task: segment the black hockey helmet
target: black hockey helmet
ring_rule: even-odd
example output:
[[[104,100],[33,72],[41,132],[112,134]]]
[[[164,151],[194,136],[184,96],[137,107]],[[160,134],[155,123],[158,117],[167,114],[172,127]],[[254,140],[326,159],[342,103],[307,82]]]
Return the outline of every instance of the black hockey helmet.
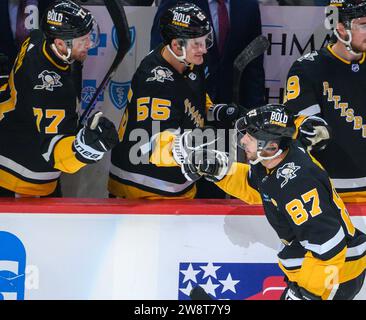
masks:
[[[41,28],[47,39],[53,39],[57,38],[65,40],[68,40],[86,35],[96,27],[99,33],[99,29],[93,16],[90,11],[69,0],[58,0],[48,7],[43,16],[41,22]]]
[[[339,16],[339,22],[344,23],[349,23],[354,19],[364,17],[366,16],[366,0],[330,0],[330,5],[338,8]]]
[[[259,141],[258,147],[264,147],[268,141],[279,141],[281,145],[280,147],[285,147],[284,142],[287,143],[292,140],[296,129],[294,122],[294,115],[286,109],[285,105],[279,104],[269,104],[253,109],[249,111],[241,118],[237,120],[235,127],[237,134],[237,141],[240,147],[240,141],[245,134],[248,133]]]
[[[169,9],[160,17],[160,31],[165,44],[169,44],[174,39],[189,39],[202,37],[212,32],[211,24],[203,11],[197,5],[187,2],[177,2],[179,3]]]

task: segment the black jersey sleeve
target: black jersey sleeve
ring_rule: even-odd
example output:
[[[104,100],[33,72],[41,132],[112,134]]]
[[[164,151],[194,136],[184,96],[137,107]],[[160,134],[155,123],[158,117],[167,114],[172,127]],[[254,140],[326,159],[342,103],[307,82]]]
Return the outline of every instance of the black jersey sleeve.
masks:
[[[286,82],[286,93],[284,101],[285,105],[296,114],[307,116],[318,114],[321,112],[316,93],[316,89],[314,85],[314,79],[309,75],[309,71],[313,69],[316,62],[311,60],[309,56],[305,56],[295,61],[289,70]]]

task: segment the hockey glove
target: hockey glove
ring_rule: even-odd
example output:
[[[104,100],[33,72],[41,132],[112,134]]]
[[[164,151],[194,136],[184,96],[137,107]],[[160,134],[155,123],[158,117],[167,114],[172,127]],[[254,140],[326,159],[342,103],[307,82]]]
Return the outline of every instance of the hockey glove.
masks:
[[[190,163],[186,162],[181,165],[181,171],[185,178],[189,181],[196,181],[201,178],[202,175],[199,172],[197,167],[192,163]]]
[[[322,300],[321,297],[315,295],[303,288],[298,286],[296,283],[292,282],[288,282],[288,286],[285,290],[281,297],[281,300]]]
[[[197,180],[201,175],[207,180],[211,182],[215,182],[219,181],[225,177],[229,169],[229,160],[227,154],[224,152],[204,148],[200,148],[190,153],[187,163],[182,165],[182,173],[186,176],[193,177]]]
[[[307,149],[307,151],[319,151],[325,149],[331,139],[331,135],[332,135],[330,127],[325,120],[319,117],[315,116],[311,116],[306,118],[299,128],[299,132],[298,139]]]
[[[113,123],[105,117],[102,117],[102,112],[98,112],[88,119],[86,124],[78,133],[74,141],[73,148],[76,153],[76,158],[80,161],[86,163],[93,163],[98,161],[103,158],[104,153],[111,149],[119,142],[118,138],[118,134]]]
[[[239,113],[239,108],[237,105],[233,104],[216,104],[211,106],[210,106],[207,112],[207,121],[229,122],[232,122],[237,120]]]
[[[182,134],[176,136],[174,142],[173,146],[172,151],[173,156],[178,165],[182,165],[184,163],[188,164],[187,160],[189,155],[192,151],[202,147],[208,146],[212,146],[212,149],[214,149],[214,145],[217,141],[217,137],[216,130],[211,127],[205,127],[203,128],[197,128],[193,130],[187,130]]]

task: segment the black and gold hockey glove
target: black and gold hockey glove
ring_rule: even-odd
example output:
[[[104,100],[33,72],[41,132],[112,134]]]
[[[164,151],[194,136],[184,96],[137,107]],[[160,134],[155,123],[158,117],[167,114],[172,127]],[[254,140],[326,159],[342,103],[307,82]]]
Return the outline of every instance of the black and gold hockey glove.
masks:
[[[211,106],[210,106],[207,112],[207,121],[228,122],[232,122],[236,120],[237,120],[239,113],[239,108],[237,105],[233,104],[215,104]]]
[[[102,112],[98,112],[88,119],[86,124],[78,133],[74,141],[73,148],[76,153],[76,158],[80,161],[86,163],[93,163],[102,159],[104,153],[110,150],[119,142],[118,138],[118,134],[113,123],[109,120],[102,116]]]
[[[297,285],[296,283],[288,281],[288,286],[283,293],[280,299],[283,300],[323,300],[318,296],[311,293],[305,289]]]
[[[297,139],[306,147],[308,151],[319,151],[325,149],[331,139],[332,135],[331,129],[327,122],[323,119],[317,116],[310,116],[303,121],[299,128],[299,133]]]

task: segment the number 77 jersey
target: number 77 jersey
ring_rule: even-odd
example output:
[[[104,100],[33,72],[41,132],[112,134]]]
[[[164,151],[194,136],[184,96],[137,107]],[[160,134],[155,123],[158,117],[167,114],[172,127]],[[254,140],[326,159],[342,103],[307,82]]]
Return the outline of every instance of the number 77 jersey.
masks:
[[[78,117],[76,112],[77,96],[77,91],[71,66],[58,58],[44,39],[41,31],[35,29],[28,38],[24,41],[10,74],[8,83],[4,91],[0,92],[0,187],[19,194],[34,196],[46,196],[52,194],[56,188],[58,180],[62,171],[73,173],[86,164],[77,161],[71,147],[77,129]]]

